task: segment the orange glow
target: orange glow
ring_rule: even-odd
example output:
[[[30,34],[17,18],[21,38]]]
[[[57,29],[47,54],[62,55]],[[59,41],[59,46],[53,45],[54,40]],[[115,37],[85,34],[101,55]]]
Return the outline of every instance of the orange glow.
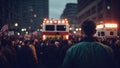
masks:
[[[69,35],[66,35],[66,39],[69,39]]]
[[[49,20],[47,20],[46,23],[49,23]]]
[[[44,19],[43,23],[47,22],[45,21]]]
[[[67,20],[66,17],[65,20]]]
[[[60,19],[58,22],[59,23],[61,23]]]
[[[65,22],[68,23],[68,21]]]
[[[55,23],[57,23],[56,19],[54,22]]]
[[[47,39],[46,38],[46,35],[43,35],[43,40]]]
[[[119,26],[116,24],[105,24],[105,27],[108,28],[117,28]]]
[[[50,19],[50,23],[53,23],[52,19],[51,21]]]
[[[97,25],[96,29],[103,28],[105,26],[101,25]]]
[[[43,20],[48,20],[46,18]]]
[[[62,21],[63,25],[65,22],[63,19]]]

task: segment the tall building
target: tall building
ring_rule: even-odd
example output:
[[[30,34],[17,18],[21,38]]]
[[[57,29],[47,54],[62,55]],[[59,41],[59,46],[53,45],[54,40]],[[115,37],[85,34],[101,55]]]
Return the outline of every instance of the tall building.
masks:
[[[17,0],[11,0],[13,1],[9,0],[0,0],[0,30],[3,26],[3,25],[7,24],[12,27],[13,27],[15,21],[19,21],[20,17],[19,16],[18,10],[19,12],[17,5]]]
[[[77,16],[76,18],[77,10],[77,4],[75,3],[67,3],[65,8],[61,16],[61,18],[67,18],[71,25],[72,24],[77,24]]]
[[[21,31],[22,28],[30,29],[32,31],[36,31],[34,30],[40,29],[40,23],[42,22],[43,18],[49,18],[49,0],[0,0],[0,30],[1,28],[4,24],[9,24],[10,29],[14,30]],[[17,25],[19,26],[15,27],[15,23],[19,24]]]
[[[9,18],[8,17],[10,16],[7,16],[11,13],[7,10],[10,10],[8,8],[8,4],[5,4],[6,0],[0,0],[0,29],[1,29],[3,25],[7,23],[7,21]],[[5,12],[6,9],[6,14]]]
[[[78,0],[78,14],[77,15],[79,22],[80,23],[87,19],[91,19],[95,21],[97,24],[109,22],[110,23],[119,23],[117,24],[120,25],[120,12],[119,14],[120,11],[119,0]],[[120,26],[119,26],[119,30],[120,30]]]
[[[27,28],[28,29],[29,28],[34,31],[35,30],[36,30],[40,28],[40,24],[44,18],[49,18],[49,4],[48,0],[22,0],[21,3],[20,7],[21,5],[21,15],[22,13],[21,25],[23,28]]]

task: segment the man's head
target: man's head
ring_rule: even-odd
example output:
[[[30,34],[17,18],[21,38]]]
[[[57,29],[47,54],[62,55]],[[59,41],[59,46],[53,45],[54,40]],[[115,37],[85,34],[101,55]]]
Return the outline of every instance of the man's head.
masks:
[[[87,36],[91,36],[95,34],[96,32],[96,23],[95,25],[94,21],[90,20],[88,20],[84,21],[81,25],[82,33],[86,35]]]

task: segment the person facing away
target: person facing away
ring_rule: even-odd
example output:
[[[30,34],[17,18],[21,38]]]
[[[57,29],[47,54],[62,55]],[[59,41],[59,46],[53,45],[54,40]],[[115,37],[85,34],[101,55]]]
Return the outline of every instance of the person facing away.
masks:
[[[98,42],[94,36],[94,35],[96,32],[96,23],[95,25],[94,21],[90,20],[88,20],[84,21],[81,25],[81,32],[83,36],[83,37],[79,43],[78,44],[74,44],[73,46],[68,49],[64,59],[62,67],[65,68],[116,68],[116,64],[114,62],[114,57],[112,49],[106,45],[102,44],[103,43]]]

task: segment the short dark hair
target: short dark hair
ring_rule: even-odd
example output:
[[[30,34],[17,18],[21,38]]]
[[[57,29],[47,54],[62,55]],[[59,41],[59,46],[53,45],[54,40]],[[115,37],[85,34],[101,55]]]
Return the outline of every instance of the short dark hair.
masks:
[[[82,23],[81,24],[81,28],[84,32],[86,35],[93,35],[96,30],[96,25],[94,21],[90,20],[86,20]]]

